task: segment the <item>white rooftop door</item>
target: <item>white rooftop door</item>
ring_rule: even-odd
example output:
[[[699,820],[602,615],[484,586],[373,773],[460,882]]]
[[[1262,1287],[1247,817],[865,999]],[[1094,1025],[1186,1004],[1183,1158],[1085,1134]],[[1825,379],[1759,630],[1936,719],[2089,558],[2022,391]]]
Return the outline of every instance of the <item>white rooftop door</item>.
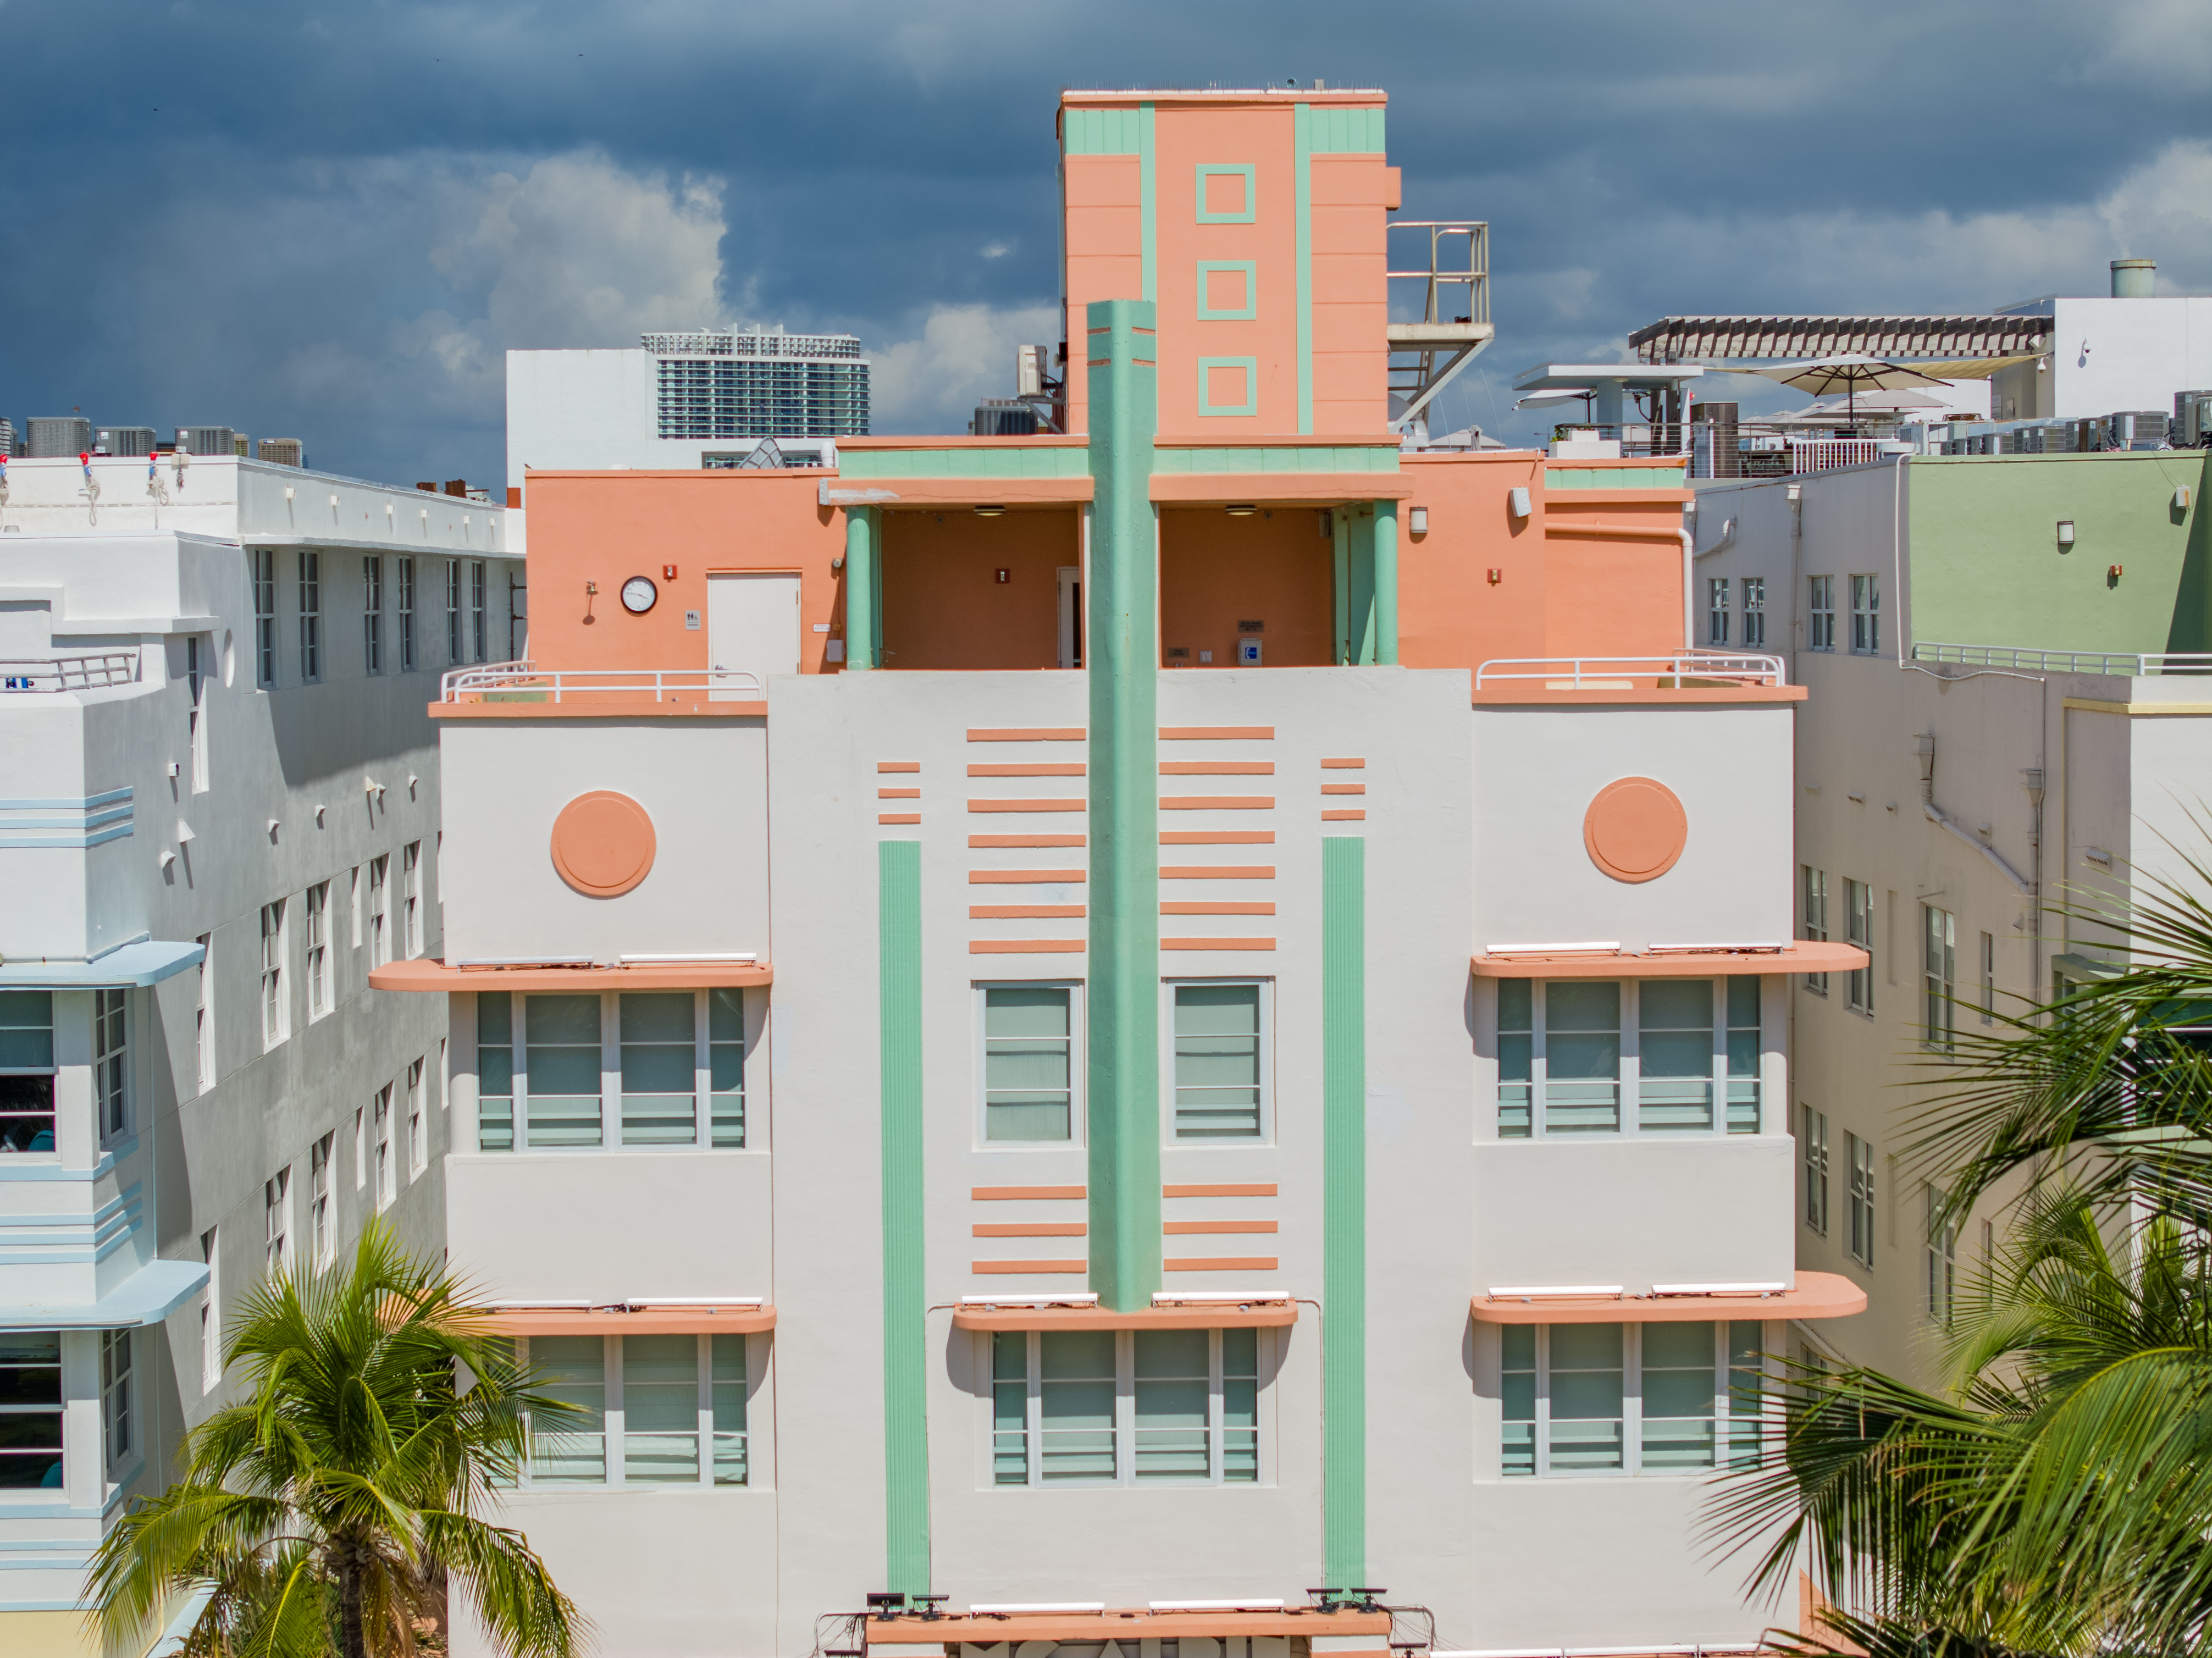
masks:
[[[763,695],[769,677],[799,672],[800,644],[799,574],[795,572],[711,574],[708,577],[708,641],[711,666],[725,671],[752,674],[760,683],[758,689],[743,680],[715,683],[709,692],[710,700],[756,700]]]

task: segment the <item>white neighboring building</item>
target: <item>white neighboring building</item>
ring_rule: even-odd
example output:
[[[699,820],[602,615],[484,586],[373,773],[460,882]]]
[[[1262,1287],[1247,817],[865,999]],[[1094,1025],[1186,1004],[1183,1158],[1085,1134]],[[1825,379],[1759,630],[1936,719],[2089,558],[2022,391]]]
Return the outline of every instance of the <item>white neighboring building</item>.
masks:
[[[164,1482],[184,1432],[224,1398],[213,1351],[244,1292],[271,1261],[329,1259],[381,1210],[418,1248],[443,1248],[444,1023],[419,1000],[369,990],[373,965],[440,950],[439,767],[427,709],[447,665],[515,655],[521,566],[508,550],[503,508],[237,459],[11,462],[0,505],[0,1360],[16,1377],[0,1406],[0,1652],[48,1658],[95,1649],[76,1608],[87,1558],[131,1498]]]
[[[643,335],[639,349],[512,350],[507,353],[507,477],[510,489],[520,488],[528,470],[689,470],[737,466],[765,439],[774,439],[786,465],[834,465],[836,439],[869,433],[869,364],[855,336],[791,334],[779,327],[736,332],[707,330]]]

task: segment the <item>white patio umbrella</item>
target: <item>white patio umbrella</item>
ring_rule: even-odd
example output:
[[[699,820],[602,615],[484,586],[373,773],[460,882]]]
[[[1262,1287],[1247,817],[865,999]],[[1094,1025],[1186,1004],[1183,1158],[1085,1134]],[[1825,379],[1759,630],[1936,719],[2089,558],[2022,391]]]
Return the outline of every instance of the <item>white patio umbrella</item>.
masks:
[[[1855,403],[1857,392],[1945,384],[1935,377],[1913,367],[1854,352],[1807,361],[1755,368],[1751,372],[1809,392],[1816,398],[1844,392],[1847,399],[1847,417],[1855,423]]]

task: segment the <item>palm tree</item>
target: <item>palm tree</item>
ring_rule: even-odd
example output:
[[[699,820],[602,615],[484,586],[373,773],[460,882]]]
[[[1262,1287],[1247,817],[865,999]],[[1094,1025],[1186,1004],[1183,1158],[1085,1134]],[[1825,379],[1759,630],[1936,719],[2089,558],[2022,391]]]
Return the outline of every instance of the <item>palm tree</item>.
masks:
[[[1757,1465],[1725,1478],[1711,1512],[1715,1535],[1730,1547],[1757,1550],[1753,1588],[1774,1593],[1801,1564],[1841,1612],[1829,1632],[1877,1654],[2053,1655],[2212,1651],[2212,1267],[2205,1245],[2212,1202],[2212,871],[2184,856],[2193,885],[2141,881],[2125,910],[2095,902],[2063,910],[2130,947],[2136,964],[2002,1021],[1996,1035],[1961,1039],[1949,1086],[1917,1111],[1918,1161],[1947,1176],[1946,1225],[2014,1174],[2030,1177],[2002,1249],[1964,1288],[1940,1346],[1944,1388],[1929,1393],[1866,1368],[1797,1365],[1780,1388],[1787,1427],[1763,1446]]]
[[[111,1649],[143,1631],[168,1595],[198,1583],[215,1591],[190,1641],[193,1650],[282,1658],[412,1657],[415,1624],[434,1604],[442,1579],[461,1588],[496,1648],[509,1658],[576,1658],[587,1626],[520,1533],[484,1517],[526,1455],[530,1415],[557,1418],[565,1406],[533,1393],[457,1278],[407,1254],[385,1225],[372,1221],[344,1268],[273,1274],[250,1291],[224,1362],[244,1366],[246,1397],[217,1412],[187,1437],[184,1476],[155,1499],[140,1501],[104,1542],[89,1565],[88,1596]]]

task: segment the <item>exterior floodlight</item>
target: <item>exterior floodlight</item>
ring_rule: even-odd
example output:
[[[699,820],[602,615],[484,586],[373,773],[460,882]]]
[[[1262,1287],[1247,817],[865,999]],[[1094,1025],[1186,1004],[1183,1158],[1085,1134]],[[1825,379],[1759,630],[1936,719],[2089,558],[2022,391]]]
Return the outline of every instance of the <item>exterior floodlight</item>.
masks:
[[[1510,510],[1513,517],[1524,519],[1531,516],[1532,510],[1531,491],[1526,487],[1515,487],[1510,490],[1509,498]]]
[[[1006,510],[1004,504],[986,504],[976,506],[974,509],[975,515],[987,518],[1002,515]]]

